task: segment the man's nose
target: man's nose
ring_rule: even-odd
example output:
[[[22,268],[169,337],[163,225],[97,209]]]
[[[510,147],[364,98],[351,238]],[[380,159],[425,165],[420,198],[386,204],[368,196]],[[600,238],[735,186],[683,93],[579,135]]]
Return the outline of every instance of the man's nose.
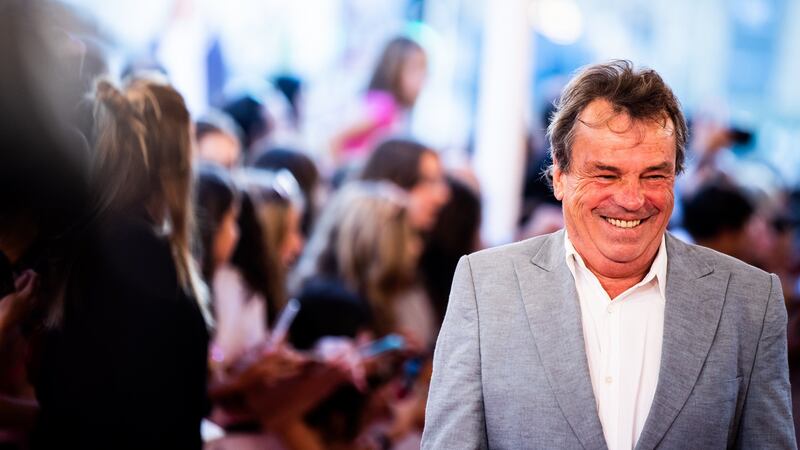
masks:
[[[617,191],[614,196],[614,199],[617,205],[628,211],[636,211],[643,207],[645,203],[645,198],[643,190],[638,180],[625,180],[619,186]]]

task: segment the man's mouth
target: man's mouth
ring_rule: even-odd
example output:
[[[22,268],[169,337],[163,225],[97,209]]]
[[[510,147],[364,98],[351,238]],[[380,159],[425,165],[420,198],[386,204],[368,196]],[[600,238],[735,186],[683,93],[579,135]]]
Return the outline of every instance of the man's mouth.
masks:
[[[642,219],[630,220],[625,220],[608,217],[603,217],[607,222],[616,227],[621,228],[627,229],[634,228],[640,225],[643,221]]]

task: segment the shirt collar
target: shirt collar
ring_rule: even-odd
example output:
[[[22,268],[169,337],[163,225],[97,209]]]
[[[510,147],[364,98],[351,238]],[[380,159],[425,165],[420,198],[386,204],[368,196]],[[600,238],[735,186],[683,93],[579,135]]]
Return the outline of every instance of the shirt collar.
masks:
[[[661,242],[656,256],[646,276],[631,289],[644,285],[655,279],[662,299],[666,301],[667,258],[667,253],[665,239],[665,234],[662,234]],[[576,264],[583,270],[593,274],[586,266],[584,260],[574,247],[569,238],[568,234],[565,229],[564,236],[564,241],[566,253],[566,263],[573,275],[575,277]]]

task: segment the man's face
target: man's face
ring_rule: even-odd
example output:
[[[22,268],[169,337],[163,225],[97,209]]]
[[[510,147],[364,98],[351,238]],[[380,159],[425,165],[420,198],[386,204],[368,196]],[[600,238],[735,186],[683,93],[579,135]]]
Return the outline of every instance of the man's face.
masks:
[[[553,176],[555,196],[562,201],[566,228],[572,243],[592,271],[607,277],[623,277],[647,271],[656,253],[673,210],[676,150],[672,125],[670,121],[665,126],[655,121],[633,121],[625,114],[615,114],[610,104],[604,100],[595,100],[588,105],[580,115],[572,148],[570,173],[563,173],[556,164]]]

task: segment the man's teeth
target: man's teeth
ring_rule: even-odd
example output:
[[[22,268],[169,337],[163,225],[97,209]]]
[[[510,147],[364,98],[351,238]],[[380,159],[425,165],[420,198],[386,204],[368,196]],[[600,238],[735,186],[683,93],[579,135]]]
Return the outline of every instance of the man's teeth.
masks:
[[[632,228],[638,226],[641,222],[641,220],[635,220],[629,221],[621,220],[610,218],[605,218],[609,223],[617,227],[624,228]]]

